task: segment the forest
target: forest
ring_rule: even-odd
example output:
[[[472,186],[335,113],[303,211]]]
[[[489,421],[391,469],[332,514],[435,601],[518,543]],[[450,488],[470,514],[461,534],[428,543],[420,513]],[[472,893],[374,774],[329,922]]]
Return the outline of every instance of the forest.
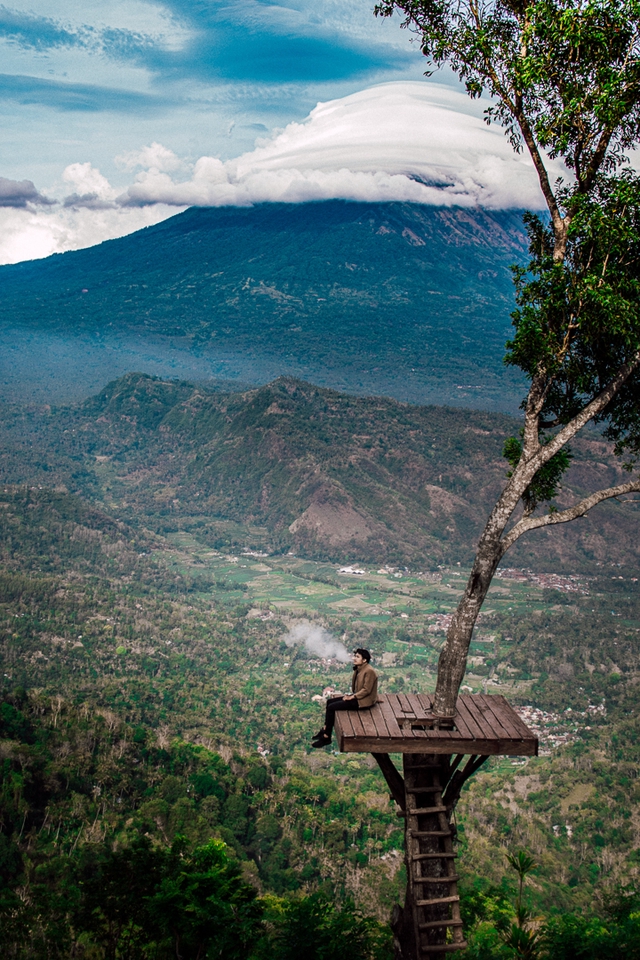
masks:
[[[348,941],[363,957],[390,958],[389,916],[404,887],[402,822],[371,757],[309,750],[324,686],[347,689],[349,669],[284,642],[291,624],[305,617],[352,644],[372,648],[384,691],[429,688],[443,634],[430,631],[448,611],[459,568],[432,561],[432,570],[367,571],[367,585],[345,585],[322,549],[314,562],[267,549],[236,521],[234,544],[212,544],[210,530],[179,513],[163,514],[146,480],[138,492],[130,477],[149,454],[145,406],[130,414],[141,393],[135,380],[130,396],[112,386],[105,396],[121,413],[105,415],[104,396],[78,408],[52,409],[41,430],[42,411],[5,409],[5,429],[14,439],[3,450],[4,485],[0,489],[2,703],[1,920],[5,955],[18,958],[287,957],[338,958]],[[482,623],[469,680],[473,689],[506,690],[512,703],[538,710],[543,749],[539,758],[492,760],[466,787],[458,809],[458,847],[463,909],[471,959],[513,958],[518,883],[506,857],[526,849],[535,863],[523,887],[527,907],[539,920],[536,956],[551,960],[639,955],[640,905],[638,886],[638,721],[634,715],[640,611],[633,559],[621,544],[621,561],[595,562],[591,573],[549,580],[534,570],[498,580]],[[192,398],[191,386],[142,381],[162,424],[164,395]],[[68,437],[49,485],[28,475],[26,464],[46,464],[59,437]],[[244,416],[255,395],[224,399]],[[114,457],[120,474],[101,475],[102,456]],[[209,437],[227,427],[209,413]],[[541,552],[538,571],[552,561]],[[167,457],[177,453],[171,436]]]

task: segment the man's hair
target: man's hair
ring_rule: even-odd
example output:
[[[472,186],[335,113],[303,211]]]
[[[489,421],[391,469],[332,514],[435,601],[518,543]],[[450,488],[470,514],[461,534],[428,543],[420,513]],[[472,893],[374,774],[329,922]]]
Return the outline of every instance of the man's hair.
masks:
[[[359,654],[368,664],[371,659],[371,655],[369,651],[363,648],[358,648],[354,651],[354,655]]]

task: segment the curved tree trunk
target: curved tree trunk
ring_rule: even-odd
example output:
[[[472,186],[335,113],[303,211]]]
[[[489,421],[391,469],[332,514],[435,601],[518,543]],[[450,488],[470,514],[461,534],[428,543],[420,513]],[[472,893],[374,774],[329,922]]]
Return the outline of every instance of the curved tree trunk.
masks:
[[[491,544],[486,544],[479,549],[463,596],[454,615],[439,659],[437,683],[434,700],[434,712],[438,717],[447,718],[453,717],[458,693],[466,668],[468,650],[477,618],[490,586],[496,569],[504,552],[500,540]]]

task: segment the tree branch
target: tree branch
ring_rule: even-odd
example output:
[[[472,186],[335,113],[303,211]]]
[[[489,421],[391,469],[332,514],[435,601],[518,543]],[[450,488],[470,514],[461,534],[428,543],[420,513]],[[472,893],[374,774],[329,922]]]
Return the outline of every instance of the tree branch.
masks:
[[[599,141],[592,155],[588,166],[581,180],[579,180],[581,192],[586,193],[590,188],[603,162],[614,131],[609,127],[605,127],[600,136]]]
[[[544,516],[524,518],[517,523],[502,540],[503,554],[523,534],[532,530],[560,523],[568,522],[585,515],[591,509],[600,502],[631,492],[640,492],[640,477],[625,484],[596,491],[566,510],[551,513]]]
[[[537,173],[540,186],[552,219],[555,237],[554,258],[556,262],[563,259],[566,249],[567,230],[569,225],[569,217],[561,214],[556,198],[549,179],[549,174],[541,155],[536,140],[529,123],[522,109],[513,109],[514,116],[517,121]]]
[[[628,378],[640,364],[640,351],[638,351],[633,359],[620,367],[614,379],[561,430],[549,443],[542,445],[531,460],[527,462],[527,467],[533,460],[538,461],[536,471],[549,460],[591,420],[605,409],[608,404],[618,392]],[[512,479],[516,478],[516,471]]]

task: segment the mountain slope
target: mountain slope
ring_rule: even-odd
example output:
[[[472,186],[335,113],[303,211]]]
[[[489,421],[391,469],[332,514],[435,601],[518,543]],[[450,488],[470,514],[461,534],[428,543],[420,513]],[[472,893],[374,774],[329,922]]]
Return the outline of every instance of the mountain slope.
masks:
[[[286,378],[245,393],[211,394],[186,382],[168,382],[133,373],[109,385],[99,395],[76,407],[32,410],[6,407],[0,419],[0,482],[63,485],[97,501],[126,521],[165,532],[190,529],[207,542],[236,549],[242,545],[273,551],[300,550],[307,556],[340,560],[347,558],[431,567],[443,562],[469,560],[482,525],[505,479],[504,439],[518,430],[517,421],[504,415],[431,407],[415,407],[384,398],[358,398]],[[635,519],[625,504],[601,504],[587,521],[529,537],[510,553],[512,563],[554,562],[574,568],[602,560],[635,563],[640,540]],[[621,473],[607,446],[594,434],[575,443],[575,458],[558,503],[607,480],[613,485]]]
[[[509,265],[524,258],[527,245],[519,213],[437,208],[398,203],[374,204],[330,201],[310,204],[265,204],[250,208],[191,209],[160,224],[92,248],[0,268],[0,324],[13,339],[11,355],[0,373],[0,387],[16,386],[20,373],[37,392],[39,385],[24,360],[28,334],[30,357],[39,357],[40,377],[56,355],[49,377],[54,395],[72,395],[71,381],[101,387],[114,373],[133,368],[194,379],[233,378],[259,384],[284,372],[355,393],[384,394],[411,401],[445,402],[496,409],[515,409],[521,393],[518,377],[501,366],[513,297]]]

